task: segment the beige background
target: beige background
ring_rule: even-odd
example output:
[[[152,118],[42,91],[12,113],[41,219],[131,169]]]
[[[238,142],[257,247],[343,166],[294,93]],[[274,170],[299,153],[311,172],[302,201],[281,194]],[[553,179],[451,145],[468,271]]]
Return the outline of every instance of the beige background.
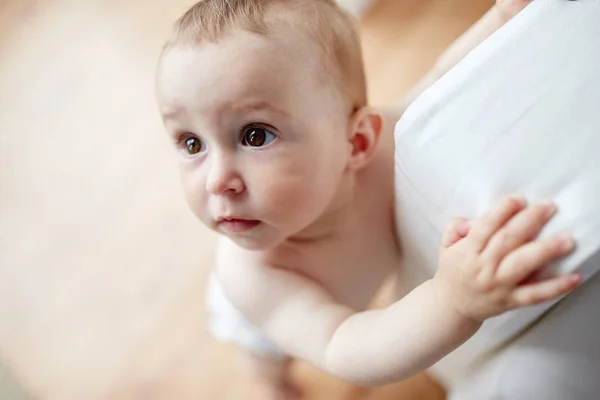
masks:
[[[11,374],[33,398],[81,400],[106,399],[261,399],[261,395],[247,378],[235,370],[234,348],[214,343],[204,329],[203,290],[216,238],[192,218],[181,196],[174,157],[159,120],[153,98],[153,75],[156,58],[170,23],[192,3],[184,0],[0,0],[0,354],[6,374]],[[363,37],[371,97],[375,104],[396,99],[430,66],[437,55],[492,4],[492,0],[381,0],[363,22]],[[396,386],[373,390],[353,388],[299,364],[297,373],[310,399],[440,399],[443,392],[423,375]]]

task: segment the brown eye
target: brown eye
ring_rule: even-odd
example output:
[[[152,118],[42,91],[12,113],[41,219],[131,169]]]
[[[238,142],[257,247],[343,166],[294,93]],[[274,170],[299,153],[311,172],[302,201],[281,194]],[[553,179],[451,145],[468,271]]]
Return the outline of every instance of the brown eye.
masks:
[[[274,134],[263,128],[259,127],[249,127],[245,129],[242,140],[242,144],[246,146],[253,147],[261,147],[266,145],[272,142],[276,137]]]
[[[192,137],[185,140],[185,146],[188,154],[193,155],[200,153],[202,151],[204,146],[201,140]]]

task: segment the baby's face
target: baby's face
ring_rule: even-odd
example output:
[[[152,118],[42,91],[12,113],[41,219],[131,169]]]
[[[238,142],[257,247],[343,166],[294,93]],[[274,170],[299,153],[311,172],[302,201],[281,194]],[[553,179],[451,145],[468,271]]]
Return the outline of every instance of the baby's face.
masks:
[[[351,150],[347,137],[349,110],[344,110],[333,84],[325,82],[319,53],[311,42],[282,31],[276,37],[256,35],[242,31],[234,31],[215,44],[207,43],[195,48],[181,46],[170,48],[161,61],[157,78],[157,97],[164,123],[178,150],[184,192],[191,209],[207,226],[229,237],[243,247],[251,249],[267,249],[311,226],[334,202]]]

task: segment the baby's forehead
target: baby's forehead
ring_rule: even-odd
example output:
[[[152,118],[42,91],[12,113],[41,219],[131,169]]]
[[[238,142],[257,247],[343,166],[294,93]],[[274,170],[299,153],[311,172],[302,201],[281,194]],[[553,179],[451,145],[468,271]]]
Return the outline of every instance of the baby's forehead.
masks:
[[[207,43],[195,46],[176,46],[165,52],[159,66],[157,84],[157,92],[161,113],[170,113],[178,108],[193,109],[204,115],[235,113],[236,115],[257,109],[272,111],[276,109],[298,118],[309,117],[309,107],[304,107],[306,102],[320,103],[337,101],[337,93],[334,85],[324,85],[318,77],[322,72],[317,58],[310,55],[311,50],[282,39],[274,39],[267,37],[243,33],[238,36],[226,37],[215,43]]]
[[[303,71],[304,79],[308,81],[317,80],[321,86],[328,87],[330,83],[334,84],[340,98],[352,109],[366,104],[366,88],[359,40],[352,19],[339,8],[333,0],[237,0],[233,2],[226,0],[201,0],[188,10],[178,21],[166,47],[190,46],[203,48],[206,44],[227,42],[231,36],[239,36],[240,32],[264,41],[271,47],[266,51],[248,54],[244,41],[234,41],[228,45],[233,48],[233,55],[242,52],[233,63],[248,62],[256,62],[255,58],[260,57],[266,62],[277,62],[279,71],[286,70],[292,73],[311,66],[309,70]],[[284,65],[274,57],[285,58],[294,63]]]
[[[323,69],[314,45],[291,35],[259,35],[243,31],[235,31],[215,42],[208,42],[192,45],[175,45],[166,50],[160,59],[157,79],[159,86],[176,86],[189,87],[190,79],[207,87],[197,88],[207,91],[214,90],[221,86],[253,86],[257,88],[266,88],[277,87],[281,90],[291,87],[299,90],[316,86],[318,78],[322,75]]]

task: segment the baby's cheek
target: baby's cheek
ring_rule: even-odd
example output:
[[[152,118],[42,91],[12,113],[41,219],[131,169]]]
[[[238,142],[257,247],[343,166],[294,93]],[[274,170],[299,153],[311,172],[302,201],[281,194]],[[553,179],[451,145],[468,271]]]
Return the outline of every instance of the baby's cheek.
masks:
[[[206,207],[204,203],[201,199],[202,199],[197,190],[191,188],[184,191],[185,198],[189,208],[197,218],[202,219],[206,213]]]
[[[298,222],[306,223],[306,220],[315,218],[322,212],[326,205],[328,197],[328,191],[320,185],[319,176],[309,173],[292,170],[282,174],[282,179],[275,181],[271,181],[265,193],[268,197],[266,200],[270,203],[271,210],[283,218],[290,220],[298,220]]]
[[[202,220],[206,218],[207,213],[206,194],[204,188],[192,174],[189,174],[182,171],[181,178],[182,189],[186,201],[190,209],[196,217]]]
[[[298,203],[299,197],[302,197],[303,188],[296,180],[288,179],[284,179],[276,181],[270,181],[263,194],[264,202],[269,204],[270,208],[279,212],[280,213],[285,213],[290,211]]]

